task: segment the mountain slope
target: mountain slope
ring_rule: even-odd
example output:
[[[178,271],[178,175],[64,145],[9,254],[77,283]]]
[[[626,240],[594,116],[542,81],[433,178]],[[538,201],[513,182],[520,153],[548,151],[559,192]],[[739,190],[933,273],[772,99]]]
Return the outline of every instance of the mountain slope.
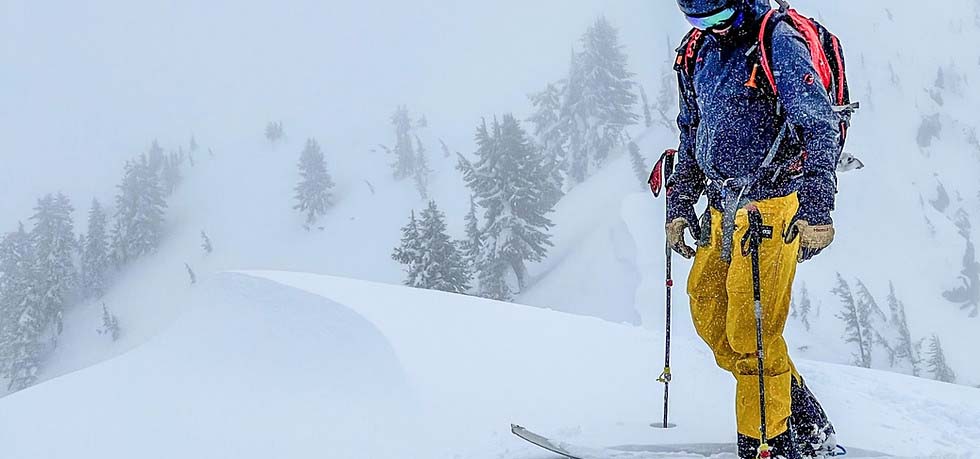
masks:
[[[642,444],[733,441],[733,429],[731,377],[717,370],[702,346],[689,336],[678,337],[675,348],[672,418],[680,427],[664,433],[645,426],[660,416],[661,389],[655,381],[661,336],[642,329],[530,307],[341,278],[287,272],[221,274],[194,294],[189,310],[153,340],[124,355],[12,395],[0,401],[0,441],[8,458],[240,457],[244,458],[328,456],[334,458],[403,457],[408,450],[418,457],[529,458],[542,455],[508,435],[508,424],[515,421],[586,444]],[[898,375],[804,361],[801,368],[835,420],[844,442],[905,456],[970,453],[980,447],[980,391]]]

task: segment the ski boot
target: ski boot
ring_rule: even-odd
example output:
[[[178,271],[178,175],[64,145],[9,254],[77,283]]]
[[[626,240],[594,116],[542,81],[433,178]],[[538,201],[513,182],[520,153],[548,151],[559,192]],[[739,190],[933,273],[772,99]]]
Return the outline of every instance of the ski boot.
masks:
[[[760,440],[739,434],[737,443],[738,447],[738,457],[741,459],[804,459],[799,450],[794,439],[792,428],[774,438],[768,440],[768,458],[762,457],[760,449]]]
[[[803,459],[826,459],[840,455],[838,449],[835,430],[822,407],[804,382],[793,378],[791,387],[792,413],[790,421],[794,428],[798,446]]]

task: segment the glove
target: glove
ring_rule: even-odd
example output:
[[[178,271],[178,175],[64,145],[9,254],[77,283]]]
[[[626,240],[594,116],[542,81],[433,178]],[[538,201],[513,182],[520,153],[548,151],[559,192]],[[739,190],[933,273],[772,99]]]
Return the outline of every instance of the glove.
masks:
[[[798,257],[798,261],[802,263],[809,260],[820,253],[833,242],[835,235],[835,230],[833,224],[819,225],[810,225],[806,220],[797,220],[792,223],[788,233],[785,239],[787,243],[792,243],[794,239],[798,236],[800,237],[800,251]]]
[[[700,238],[700,230],[698,221],[695,216],[693,220],[683,217],[679,217],[670,221],[666,226],[666,233],[667,241],[671,249],[686,259],[691,259],[696,254],[696,250],[688,245],[684,238],[684,232],[688,228],[696,241]],[[694,213],[692,208],[691,214]],[[691,221],[694,222],[692,226]]]

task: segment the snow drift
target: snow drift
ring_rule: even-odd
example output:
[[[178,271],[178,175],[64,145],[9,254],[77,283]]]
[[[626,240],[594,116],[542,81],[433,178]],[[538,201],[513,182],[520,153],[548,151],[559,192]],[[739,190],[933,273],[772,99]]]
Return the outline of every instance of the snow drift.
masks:
[[[127,354],[12,395],[0,401],[0,436],[5,458],[267,457],[394,458],[531,458],[543,455],[509,435],[509,423],[517,422],[585,444],[606,445],[733,441],[734,429],[731,377],[716,368],[701,342],[682,336],[675,345],[672,420],[681,426],[666,433],[646,426],[660,417],[661,392],[656,380],[662,336],[639,328],[559,312],[468,297],[319,275],[279,272],[222,273],[192,294],[192,305],[167,330]],[[887,373],[804,361],[801,368],[835,420],[844,442],[899,455],[970,454],[980,446],[980,390]]]

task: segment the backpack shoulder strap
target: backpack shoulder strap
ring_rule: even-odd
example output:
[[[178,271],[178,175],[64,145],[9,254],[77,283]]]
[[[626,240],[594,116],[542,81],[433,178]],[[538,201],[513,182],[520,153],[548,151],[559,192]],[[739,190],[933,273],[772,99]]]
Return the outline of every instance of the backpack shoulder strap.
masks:
[[[693,76],[695,67],[697,62],[697,56],[704,42],[704,32],[695,28],[693,28],[684,38],[679,46],[676,50],[677,54],[674,67],[675,71],[682,72],[689,77]]]
[[[789,9],[786,13],[773,9],[765,15],[759,33],[759,45],[763,70],[774,92],[778,94],[772,67],[772,37],[778,24],[785,21],[792,27],[801,34],[809,49],[814,66],[826,90],[831,91],[834,83],[832,70],[821,39],[819,28],[813,20],[802,15],[794,9]]]

